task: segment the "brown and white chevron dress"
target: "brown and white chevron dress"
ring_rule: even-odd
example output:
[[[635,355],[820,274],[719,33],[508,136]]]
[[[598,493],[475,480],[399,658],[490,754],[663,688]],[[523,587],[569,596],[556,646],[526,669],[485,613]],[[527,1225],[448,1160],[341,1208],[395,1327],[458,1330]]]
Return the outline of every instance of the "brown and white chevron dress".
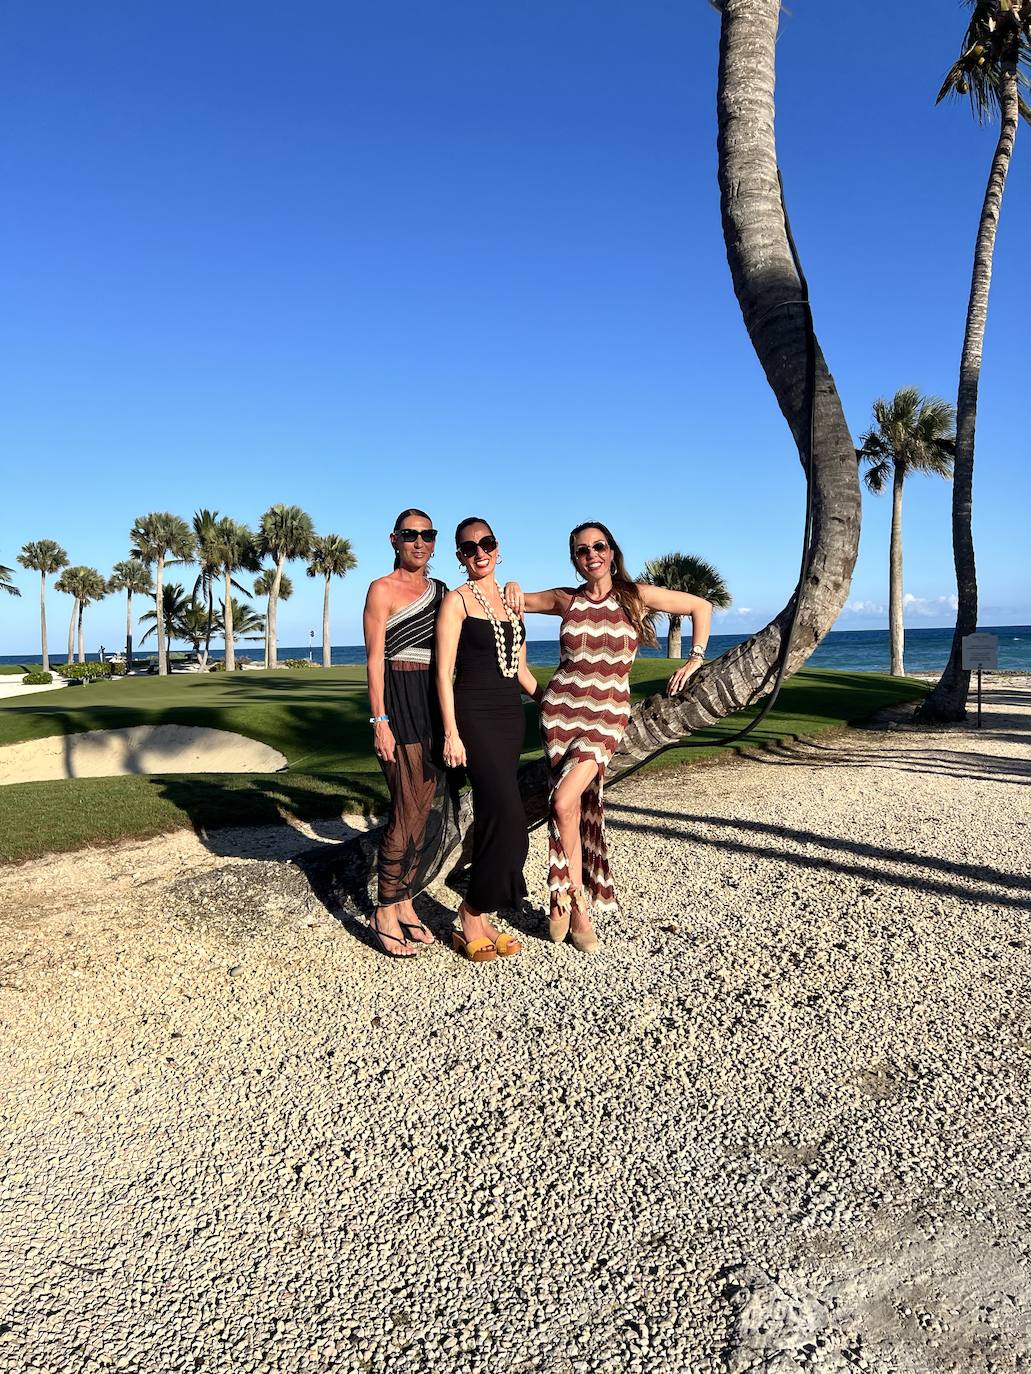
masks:
[[[561,623],[559,666],[542,699],[541,721],[553,791],[570,766],[585,759],[598,763],[598,773],[581,800],[581,835],[584,883],[597,913],[619,910],[610,872],[604,827],[603,786],[606,766],[622,738],[630,713],[629,674],[639,645],[636,633],[613,594],[598,602],[591,601],[582,590],[575,591]],[[564,908],[569,901],[569,869],[553,811],[549,823],[549,887],[552,904]]]

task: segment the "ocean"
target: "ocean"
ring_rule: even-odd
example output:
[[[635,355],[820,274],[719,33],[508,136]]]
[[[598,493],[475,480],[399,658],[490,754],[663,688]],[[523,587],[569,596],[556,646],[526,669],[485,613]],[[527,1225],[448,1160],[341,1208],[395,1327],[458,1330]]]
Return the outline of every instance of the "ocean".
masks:
[[[808,661],[810,666],[844,671],[888,672],[890,657],[887,630],[858,630],[854,631],[831,631]],[[907,672],[940,672],[947,660],[953,633],[951,628],[908,628],[905,635],[905,665]],[[1031,672],[1031,626],[981,626],[980,630],[999,636],[999,666],[1002,671]],[[527,646],[529,663],[536,666],[556,665],[558,661],[558,640],[529,640]],[[332,665],[364,665],[366,661],[364,645],[332,647]],[[749,637],[743,634],[731,635],[712,634],[709,643],[709,657],[716,657]],[[309,646],[279,646],[279,659],[309,657]],[[24,655],[0,655],[0,664],[40,663],[39,653]],[[237,655],[258,659],[261,655],[261,645],[246,644],[237,649]],[[642,650],[642,657],[659,657],[664,655],[664,638],[662,654],[650,649]],[[223,658],[223,650],[212,648],[212,659]],[[314,660],[321,663],[321,647],[316,647]],[[63,655],[51,654],[52,661],[59,664]],[[100,654],[89,653],[86,658],[95,662]],[[150,646],[142,657],[152,656]]]

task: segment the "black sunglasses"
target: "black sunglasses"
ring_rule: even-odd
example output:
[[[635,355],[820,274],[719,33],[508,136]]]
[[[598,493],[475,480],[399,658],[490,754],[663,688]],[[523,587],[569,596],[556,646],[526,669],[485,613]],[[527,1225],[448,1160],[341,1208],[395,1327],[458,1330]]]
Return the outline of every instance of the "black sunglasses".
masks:
[[[494,536],[488,535],[483,537],[478,541],[467,540],[457,544],[457,551],[461,558],[466,559],[473,557],[479,549],[488,554],[497,549],[498,542]]]
[[[596,541],[590,545],[585,544],[577,546],[574,551],[577,558],[582,558],[592,551],[596,553],[602,553],[610,549],[610,545],[604,541]]]
[[[438,531],[433,528],[421,530],[406,528],[394,531],[395,536],[405,543],[414,543],[420,538],[427,543],[432,543],[436,541]]]

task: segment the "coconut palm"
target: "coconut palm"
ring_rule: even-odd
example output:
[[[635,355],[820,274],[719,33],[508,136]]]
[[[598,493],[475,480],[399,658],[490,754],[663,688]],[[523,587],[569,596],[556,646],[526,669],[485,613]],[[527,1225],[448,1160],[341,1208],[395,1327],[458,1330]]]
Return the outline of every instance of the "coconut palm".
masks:
[[[957,394],[956,444],[952,510],[952,536],[957,585],[957,617],[950,657],[941,678],[918,710],[924,720],[955,721],[965,719],[970,673],[962,669],[962,639],[976,629],[978,608],[975,558],[972,533],[972,486],[978,392],[995,244],[1004,191],[1020,119],[1031,120],[1031,109],[1020,94],[1028,88],[1031,68],[1031,0],[968,0],[972,12],[957,61],[950,67],[938,95],[939,102],[951,96],[969,99],[974,115],[983,123],[999,115],[999,133],[986,187],[976,239]]]
[[[73,596],[73,609],[69,628],[67,661],[70,665],[75,659],[76,629],[78,633],[78,661],[83,664],[86,660],[84,634],[84,612],[88,605],[103,598],[108,592],[107,580],[95,569],[81,564],[64,569],[54,588]]]
[[[226,602],[220,601],[216,621],[216,631],[226,635],[226,671],[233,671],[235,667],[235,655],[231,658],[229,652],[230,637],[249,640],[260,640],[264,638],[266,625],[265,618],[248,603],[239,601],[234,597],[230,597],[228,624],[231,628],[227,634]]]
[[[130,534],[134,557],[148,565],[155,564],[155,591],[156,626],[158,645],[158,672],[163,675],[168,671],[166,637],[163,622],[163,574],[166,558],[170,555],[177,561],[190,560],[194,550],[194,535],[185,521],[180,517],[167,512],[155,512],[136,519]]]
[[[237,585],[232,574],[241,571],[256,571],[261,566],[254,535],[250,528],[227,517],[219,520],[210,540],[209,555],[220,571],[224,580],[224,597],[220,604],[222,609],[216,628],[224,635],[226,668],[231,672],[235,668],[233,587]]]
[[[174,624],[174,635],[176,639],[187,642],[202,664],[206,664],[206,651],[204,647],[215,628],[215,621],[209,617],[208,610],[204,602],[195,598],[189,598],[176,614]]]
[[[40,572],[41,657],[43,671],[49,671],[45,598],[47,576],[68,566],[69,560],[66,551],[53,540],[46,539],[24,543],[17,560],[23,567]]]
[[[156,590],[151,593],[155,603],[154,608],[141,615],[138,620],[141,625],[149,623],[149,627],[141,638],[141,643],[156,633],[160,639],[163,635],[166,659],[171,650],[172,640],[185,637],[180,634],[181,619],[193,600],[186,592],[182,584],[166,582],[161,588],[160,602]]]
[[[334,534],[313,537],[308,559],[307,575],[311,577],[324,576],[323,614],[322,621],[323,667],[331,667],[331,653],[329,607],[330,581],[333,576],[341,577],[358,565],[349,540]]]
[[[712,564],[697,556],[677,552],[664,555],[646,563],[644,571],[638,580],[651,585],[693,594],[711,602],[713,606],[722,609],[730,606],[732,598],[721,576]],[[681,638],[681,616],[668,615],[667,658],[682,659]]]
[[[20,597],[21,593],[11,580],[14,573],[14,569],[5,565],[0,565],[0,590],[16,597]]]
[[[314,527],[310,516],[298,507],[275,504],[261,516],[258,538],[258,546],[262,556],[273,558],[275,566],[272,584],[269,589],[267,605],[265,667],[277,667],[276,618],[276,605],[279,595],[284,566],[286,561],[307,556],[314,536]]]
[[[126,670],[131,671],[133,660],[133,635],[132,602],[133,595],[153,594],[153,581],[149,568],[137,559],[130,558],[115,564],[108,586],[111,592],[125,591],[127,596],[126,627]]]
[[[775,59],[780,0],[723,0],[717,97],[719,181],[726,248],[735,292],[753,345],[797,445],[806,472],[812,511],[812,532],[799,582],[783,610],[759,632],[696,671],[684,692],[675,697],[652,696],[634,707],[624,738],[606,768],[606,788],[663,749],[768,695],[781,664],[788,675],[799,669],[832,626],[848,595],[859,540],[861,501],[855,449],[832,376],[815,337],[798,260],[792,251],[780,191],[774,128]],[[520,791],[530,826],[548,815],[549,780],[546,766],[538,760],[520,768]],[[472,819],[467,795],[426,882],[448,867]],[[357,844],[346,860],[359,883],[364,872]]]
[[[892,400],[878,399],[873,406],[874,426],[862,435],[857,454],[860,464],[865,466],[864,481],[871,492],[879,494],[891,483],[892,493],[892,510],[889,557],[889,629],[891,674],[901,676],[904,672],[902,511],[904,481],[911,472],[933,473],[946,478],[951,476],[955,452],[954,409],[942,398],[922,396],[915,387],[899,389]]]

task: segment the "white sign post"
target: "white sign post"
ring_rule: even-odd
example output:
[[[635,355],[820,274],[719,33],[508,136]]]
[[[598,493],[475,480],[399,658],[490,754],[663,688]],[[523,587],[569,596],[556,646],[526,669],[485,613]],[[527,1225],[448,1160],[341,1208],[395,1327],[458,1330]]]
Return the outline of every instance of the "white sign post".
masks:
[[[982,671],[998,671],[998,636],[988,633],[978,632],[962,637],[962,667],[964,671],[977,671],[977,725],[980,729],[982,725],[981,711]]]

